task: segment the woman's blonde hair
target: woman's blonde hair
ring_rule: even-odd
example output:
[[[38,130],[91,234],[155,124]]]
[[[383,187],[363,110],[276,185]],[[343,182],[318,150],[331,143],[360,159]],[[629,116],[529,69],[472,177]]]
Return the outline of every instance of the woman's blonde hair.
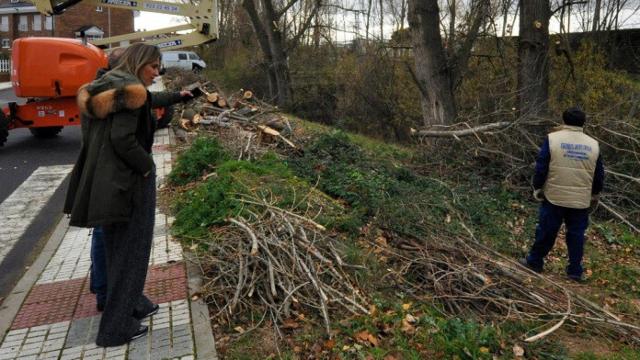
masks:
[[[146,65],[154,61],[161,59],[161,52],[157,46],[141,43],[135,43],[131,45],[119,56],[117,64],[112,70],[117,70],[129,73],[139,78],[140,80],[140,70]]]

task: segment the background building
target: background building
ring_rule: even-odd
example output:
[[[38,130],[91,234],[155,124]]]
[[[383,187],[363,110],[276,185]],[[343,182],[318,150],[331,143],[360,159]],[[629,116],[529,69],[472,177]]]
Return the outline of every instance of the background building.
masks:
[[[40,14],[32,3],[18,0],[0,0],[0,56],[7,58],[10,54],[12,42],[17,38],[24,37],[42,36],[76,38],[80,37],[82,31],[84,31],[88,39],[100,38],[125,34],[134,32],[134,12],[126,10],[104,8],[100,6],[87,5],[80,3],[66,10],[63,14],[52,17]]]

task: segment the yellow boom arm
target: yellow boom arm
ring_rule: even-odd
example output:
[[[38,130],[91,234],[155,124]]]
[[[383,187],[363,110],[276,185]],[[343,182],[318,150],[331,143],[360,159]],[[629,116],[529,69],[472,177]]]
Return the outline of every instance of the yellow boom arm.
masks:
[[[135,11],[143,11],[188,17],[189,23],[155,30],[145,31],[93,40],[94,45],[110,47],[111,44],[132,40],[142,40],[146,43],[156,45],[163,50],[169,50],[211,42],[218,38],[218,0],[201,0],[182,2],[136,0],[69,0],[65,1],[53,0],[31,0],[39,12],[49,15],[54,15],[63,13],[65,9],[80,2],[97,6]]]

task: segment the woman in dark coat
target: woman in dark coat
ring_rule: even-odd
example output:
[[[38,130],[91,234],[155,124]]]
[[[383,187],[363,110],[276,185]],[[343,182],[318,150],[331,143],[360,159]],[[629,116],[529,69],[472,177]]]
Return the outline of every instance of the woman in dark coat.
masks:
[[[119,346],[147,333],[147,326],[140,326],[140,315],[133,312],[137,304],[146,302],[143,293],[152,242],[155,213],[155,167],[151,153],[155,123],[151,114],[152,103],[157,103],[146,89],[158,75],[161,55],[157,46],[136,43],[127,48],[121,57],[118,66],[98,79],[82,87],[79,91],[77,99],[82,115],[82,145],[81,152],[73,170],[65,204],[65,212],[70,214],[71,226],[90,227],[101,226],[103,230],[107,267],[107,298],[96,341],[98,346]],[[184,91],[153,96],[180,98],[193,98],[190,92]],[[149,314],[157,306],[146,301]]]

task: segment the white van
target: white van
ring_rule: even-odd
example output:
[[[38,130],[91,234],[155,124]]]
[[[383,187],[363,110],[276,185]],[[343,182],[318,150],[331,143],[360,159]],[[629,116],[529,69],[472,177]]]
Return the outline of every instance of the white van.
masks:
[[[167,51],[162,53],[162,68],[175,67],[187,70],[199,71],[206,68],[206,64],[195,52],[187,51]]]

